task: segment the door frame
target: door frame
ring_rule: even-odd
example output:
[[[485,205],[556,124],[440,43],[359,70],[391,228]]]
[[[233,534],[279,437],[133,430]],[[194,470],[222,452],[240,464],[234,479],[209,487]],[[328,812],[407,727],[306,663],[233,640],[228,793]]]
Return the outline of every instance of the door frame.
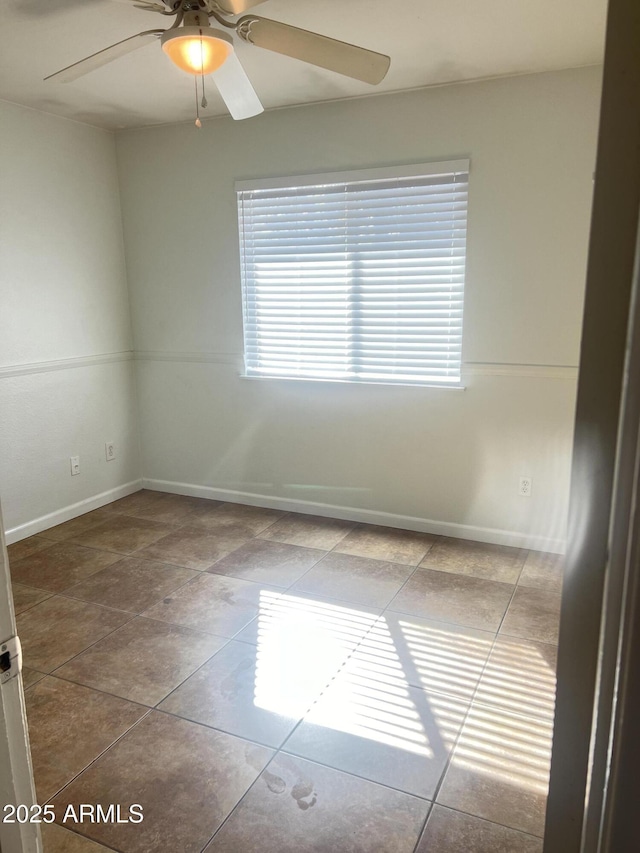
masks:
[[[0,686],[0,809],[0,848],[3,853],[42,853],[42,844],[39,825],[34,823],[3,823],[4,805],[10,803],[30,806],[37,803],[31,759],[22,679],[19,674]],[[0,508],[0,643],[17,635],[7,552],[5,542],[1,505]]]
[[[589,251],[574,440],[568,545],[561,613],[558,658],[558,687],[544,853],[626,853],[639,847],[608,846],[607,838],[616,838],[615,821],[620,819],[622,788],[609,783],[623,767],[615,764],[625,753],[613,750],[612,732],[621,733],[620,722],[625,719],[624,700],[615,704],[624,680],[633,597],[628,598],[634,558],[637,566],[637,532],[633,535],[637,481],[639,401],[631,377],[638,381],[638,328],[632,324],[634,275],[637,284],[637,240],[640,217],[640,10],[639,0],[609,0],[602,98]]]

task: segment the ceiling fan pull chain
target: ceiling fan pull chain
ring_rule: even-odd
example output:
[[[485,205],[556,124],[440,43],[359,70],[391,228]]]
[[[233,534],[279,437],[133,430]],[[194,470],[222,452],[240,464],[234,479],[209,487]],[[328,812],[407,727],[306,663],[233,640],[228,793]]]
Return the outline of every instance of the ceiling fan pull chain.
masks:
[[[197,80],[197,76],[194,76],[195,90],[196,114],[195,126],[201,129],[202,125],[199,114],[199,104],[198,93]]]
[[[203,109],[208,106],[208,102],[206,98],[205,91],[204,61],[203,45],[202,40],[202,30],[200,30],[201,66],[202,92],[202,98],[201,105]]]

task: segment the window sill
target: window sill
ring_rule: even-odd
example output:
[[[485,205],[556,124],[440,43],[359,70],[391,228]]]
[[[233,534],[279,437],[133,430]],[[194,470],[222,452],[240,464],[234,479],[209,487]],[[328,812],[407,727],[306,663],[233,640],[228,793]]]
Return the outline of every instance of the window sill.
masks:
[[[466,386],[461,383],[432,383],[390,382],[382,380],[348,380],[324,378],[279,376],[263,376],[241,373],[238,378],[254,381],[309,383],[317,383],[337,385],[378,386],[423,389],[429,389],[462,391],[466,390]]]

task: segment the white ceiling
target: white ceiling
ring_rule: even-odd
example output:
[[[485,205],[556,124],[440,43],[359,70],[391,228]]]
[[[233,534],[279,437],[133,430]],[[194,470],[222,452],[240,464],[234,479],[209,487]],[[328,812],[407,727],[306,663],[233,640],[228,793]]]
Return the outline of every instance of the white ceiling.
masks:
[[[390,54],[392,67],[381,85],[373,87],[240,42],[236,50],[266,109],[458,81],[595,64],[602,61],[606,0],[404,0],[400,3],[387,0],[266,0],[255,13]],[[0,0],[0,98],[104,127],[115,128],[181,121],[191,118],[194,112],[193,78],[177,70],[163,54],[159,44],[152,43],[72,83],[43,82],[44,76],[141,30],[168,26],[173,19],[142,11],[120,0]],[[211,82],[208,93],[209,107],[203,116],[227,113]]]

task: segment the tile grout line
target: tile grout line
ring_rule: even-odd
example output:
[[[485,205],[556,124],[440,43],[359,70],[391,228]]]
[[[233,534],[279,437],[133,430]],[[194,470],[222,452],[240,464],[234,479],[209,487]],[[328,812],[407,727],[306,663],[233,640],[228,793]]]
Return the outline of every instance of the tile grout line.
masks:
[[[497,822],[493,820],[475,815],[469,812],[465,812],[458,808],[446,805],[447,806],[434,802],[432,806],[438,806],[439,808],[448,810],[467,817],[471,817],[475,819],[512,832],[526,836],[537,841],[544,840],[543,836],[539,836],[535,834],[521,829],[517,829]]]
[[[96,842],[88,836],[81,833],[76,829],[69,827],[65,824],[60,824],[54,820],[53,824],[67,831],[72,833],[82,839],[91,843],[99,844],[109,851],[113,851],[113,853],[123,853],[125,852],[104,842]],[[47,853],[47,851],[43,852]]]
[[[209,839],[202,849],[202,853],[218,834],[239,807],[242,802],[252,789],[258,782],[264,772],[280,754],[291,755],[295,758],[301,758],[285,751],[286,745],[295,732],[303,722],[305,718],[311,710],[321,699],[347,664],[350,659],[370,632],[381,618],[382,614],[378,614],[365,633],[339,666],[334,674],[320,691],[316,697],[310,704],[308,709],[303,713],[298,721],[287,735],[279,747],[275,748],[274,754],[244,794],[225,818],[221,824]],[[351,529],[345,532],[344,536],[311,567],[285,589],[286,593],[313,568],[319,564],[328,554],[333,552],[335,549],[354,528],[355,524]],[[373,784],[381,784],[381,786],[394,791],[399,790],[389,786],[378,783],[352,773],[344,774]],[[318,761],[310,763],[315,763],[340,773],[345,773],[345,772],[329,765],[323,765]],[[414,797],[406,792],[399,792]],[[414,574],[412,572],[406,580]]]
[[[58,796],[63,792],[80,776],[118,743],[144,720],[147,718],[153,709],[146,706],[140,706],[146,708],[145,713],[107,746],[86,765],[64,784],[53,794],[46,800],[46,804],[50,803],[54,798]]]
[[[442,772],[434,789],[432,804],[429,817],[435,805],[443,806],[438,801],[438,797],[443,786],[447,774],[451,766],[455,752],[459,744],[463,731],[473,707],[483,677],[485,673],[499,637],[499,631],[515,594],[520,576],[524,567],[525,557],[518,573],[518,579],[513,585],[513,591],[493,638],[490,649],[481,670],[472,694],[466,711]],[[416,853],[418,847],[426,829],[428,821],[427,817],[412,853]],[[460,812],[483,820],[480,816],[464,812]]]

